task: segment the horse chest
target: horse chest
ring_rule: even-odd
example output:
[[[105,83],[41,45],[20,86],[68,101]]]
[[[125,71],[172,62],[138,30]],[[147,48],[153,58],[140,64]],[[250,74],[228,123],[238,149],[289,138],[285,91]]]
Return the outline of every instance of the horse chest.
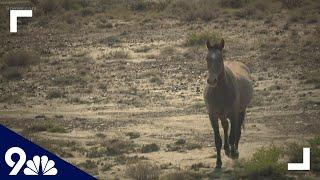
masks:
[[[207,89],[204,94],[207,107],[209,111],[222,112],[227,112],[232,111],[232,110],[234,107],[234,103],[236,102],[237,96],[236,92],[232,88],[226,89],[228,88],[220,88],[222,89],[217,88],[213,88],[207,87]]]

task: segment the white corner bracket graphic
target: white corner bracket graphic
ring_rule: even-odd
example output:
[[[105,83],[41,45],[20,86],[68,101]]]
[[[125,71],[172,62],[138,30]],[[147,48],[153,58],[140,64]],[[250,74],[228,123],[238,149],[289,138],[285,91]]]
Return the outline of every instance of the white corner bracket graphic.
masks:
[[[310,170],[310,148],[303,148],[303,162],[301,163],[288,163],[288,170],[291,171],[306,171]]]
[[[32,17],[32,10],[10,10],[10,32],[13,33],[17,33],[17,18],[20,17]]]

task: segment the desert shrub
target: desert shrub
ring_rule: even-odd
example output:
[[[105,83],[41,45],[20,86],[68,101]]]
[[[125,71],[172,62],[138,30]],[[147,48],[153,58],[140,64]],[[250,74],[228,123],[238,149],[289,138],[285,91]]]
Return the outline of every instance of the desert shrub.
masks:
[[[111,168],[115,165],[110,164],[106,163],[108,164],[104,164],[101,169],[103,172],[111,170]]]
[[[117,50],[113,51],[109,52],[111,53],[106,54],[105,58],[106,57],[108,59],[127,59],[131,58],[130,53],[128,51],[124,50]]]
[[[161,0],[157,1],[141,0],[133,0],[129,2],[129,8],[134,11],[155,11],[157,12],[164,11],[168,5],[173,0]]]
[[[296,163],[302,162],[302,157],[303,147],[305,147],[301,144],[295,143],[290,143],[290,144],[286,146],[286,154],[288,155],[289,161],[289,162]]]
[[[22,70],[20,67],[9,67],[3,70],[2,71],[1,73],[4,78],[8,80],[18,80],[22,79],[23,75]]]
[[[0,95],[0,103],[6,103],[13,104],[11,103],[16,104],[23,102],[21,100],[21,95],[19,94],[8,94],[10,93],[6,94]]]
[[[204,31],[197,33],[199,32],[194,32],[187,35],[185,45],[187,46],[204,45],[205,45],[206,41],[209,40],[214,43],[218,43],[220,39],[218,34],[217,33],[213,31],[210,31],[206,30],[208,31]]]
[[[235,12],[234,15],[240,18],[251,18],[255,17],[255,16],[257,13],[256,9],[254,7],[250,6],[246,7]]]
[[[86,157],[89,158],[97,158],[102,157],[106,155],[106,149],[103,147],[94,147],[90,148],[86,154]]]
[[[91,174],[97,174],[98,172],[98,166],[96,162],[91,160],[87,160],[78,164],[77,165],[78,167],[83,168]]]
[[[140,161],[140,162],[132,164],[127,164],[125,173],[126,173],[127,176],[135,180],[155,180],[159,178],[160,171],[158,166],[147,161]]]
[[[281,0],[282,6],[282,7],[289,8],[296,8],[301,6],[303,2],[302,0]]]
[[[221,6],[224,7],[238,8],[243,6],[244,4],[248,3],[248,0],[220,0]]]
[[[202,0],[192,1],[180,0],[176,0],[169,4],[166,10],[170,13],[182,18],[183,20],[190,21],[196,20],[201,19],[199,20],[209,21],[216,18],[219,14],[219,10],[216,5],[216,2],[215,2],[211,0]]]
[[[48,92],[46,98],[48,99],[52,99],[61,98],[65,97],[64,93],[59,90],[52,90]]]
[[[160,177],[160,180],[196,180],[205,178],[204,174],[199,172],[181,170],[175,170],[177,171],[170,172],[165,174]]]
[[[109,45],[107,46],[112,46],[114,45],[122,42],[121,38],[118,36],[110,36],[105,38],[104,38],[99,41],[99,43]]]
[[[151,144],[147,144],[142,146],[141,151],[142,153],[146,153],[155,152],[160,150],[160,148],[157,144],[153,143]]]
[[[35,52],[30,50],[18,50],[16,51],[12,51],[4,55],[3,56],[0,60],[0,68],[1,72],[0,72],[3,77],[9,80],[17,80],[22,78],[23,76],[24,67],[30,66],[33,65],[40,63],[41,60],[39,55]]]
[[[4,55],[0,60],[0,64],[2,64],[2,68],[9,67],[7,66],[11,67],[15,66],[18,67],[22,67],[36,64],[40,62],[40,58],[39,54],[34,51],[28,50],[15,50],[17,51],[12,51]]]
[[[92,8],[88,7],[86,8],[85,8],[81,10],[81,14],[83,17],[90,16],[94,14],[94,10]]]
[[[43,120],[45,121],[40,121],[34,122],[25,129],[26,132],[32,133],[41,132],[45,131],[55,133],[66,133],[67,131],[63,126],[51,120]]]
[[[305,83],[309,84],[313,84],[317,86],[320,85],[320,72],[318,71],[311,71],[305,74],[305,79],[306,77]]]
[[[311,149],[311,171],[312,171],[319,174],[320,172],[320,135],[318,135],[308,141],[309,144]]]
[[[106,147],[106,155],[109,156],[114,156],[121,155],[125,153],[129,153],[134,151],[135,144],[133,142],[129,141],[124,141],[115,139],[113,140],[104,141],[103,146]]]
[[[61,6],[66,10],[79,10],[88,6],[89,6],[90,1],[88,0],[62,0],[61,2]]]
[[[129,132],[125,134],[131,138],[129,139],[135,139],[140,137],[140,133],[138,132]]]
[[[79,144],[77,142],[69,140],[55,139],[49,139],[45,137],[40,138],[39,136],[33,136],[32,141],[38,144],[52,152],[53,152],[61,157],[70,158],[70,157],[74,157],[72,153],[70,153],[76,150],[76,149],[78,150],[81,148]]]
[[[41,9],[45,12],[43,13],[50,13],[58,9],[58,1],[54,0],[44,0],[40,1],[40,5]]]
[[[252,158],[248,160],[244,160],[243,162],[239,162],[236,166],[240,167],[239,169],[235,168],[235,175],[237,179],[254,179],[267,178],[265,177],[272,178],[276,178],[280,179],[281,178],[285,175],[286,169],[286,164],[279,161],[282,155],[282,151],[278,148],[274,146],[272,146],[268,148],[264,147],[258,150],[254,153]]]
[[[151,77],[149,81],[151,82],[149,83],[153,83],[158,85],[162,85],[164,83],[161,77],[157,75],[152,77]]]
[[[81,85],[85,85],[87,84],[87,80],[86,78],[81,76],[82,75],[74,74],[72,75],[65,75],[56,77],[52,79],[52,83],[55,85],[64,86],[70,85],[69,86],[74,84]]]

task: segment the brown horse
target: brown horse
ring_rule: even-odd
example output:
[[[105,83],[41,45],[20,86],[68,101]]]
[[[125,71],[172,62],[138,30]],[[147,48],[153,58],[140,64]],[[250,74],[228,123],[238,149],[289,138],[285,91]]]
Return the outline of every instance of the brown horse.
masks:
[[[222,52],[224,46],[224,42],[223,38],[219,44],[212,45],[208,39],[207,43],[208,53],[206,58],[207,62],[208,75],[207,84],[204,94],[204,98],[211,123],[214,133],[215,143],[217,154],[216,168],[221,168],[222,164],[221,157],[222,140],[219,131],[219,126],[218,119],[220,119],[224,132],[224,149],[226,155],[234,159],[239,158],[238,145],[241,135],[241,126],[244,121],[247,107],[251,100],[253,91],[252,82],[250,76],[250,72],[248,67],[242,63],[234,61],[235,62],[224,62]],[[228,118],[230,121],[231,127],[230,134],[228,134],[229,125]]]

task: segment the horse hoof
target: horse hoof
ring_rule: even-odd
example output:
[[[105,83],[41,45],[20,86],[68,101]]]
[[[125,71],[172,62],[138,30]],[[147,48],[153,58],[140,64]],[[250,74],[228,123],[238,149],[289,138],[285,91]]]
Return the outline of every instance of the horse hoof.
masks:
[[[234,159],[238,159],[239,158],[239,154],[238,150],[233,150],[235,151],[231,151],[231,158]]]
[[[216,165],[215,169],[221,169],[222,165],[222,161],[220,160],[219,162],[219,159],[216,163]]]

